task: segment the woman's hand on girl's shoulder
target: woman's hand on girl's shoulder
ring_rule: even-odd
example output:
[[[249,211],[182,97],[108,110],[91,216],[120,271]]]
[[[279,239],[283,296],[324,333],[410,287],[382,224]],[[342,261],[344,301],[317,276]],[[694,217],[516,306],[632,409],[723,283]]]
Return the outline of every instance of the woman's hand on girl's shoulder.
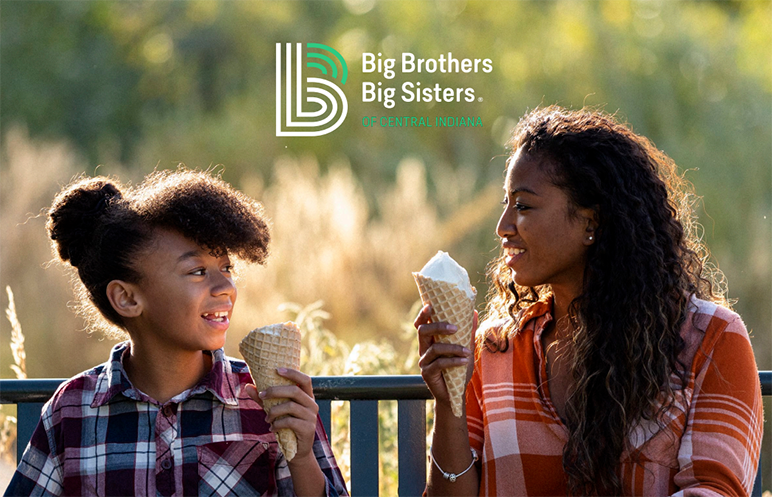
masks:
[[[436,337],[444,335],[453,335],[457,330],[456,326],[445,322],[432,323],[431,318],[431,305],[425,305],[419,313],[414,322],[418,335],[421,374],[430,391],[437,402],[449,404],[449,394],[442,375],[442,370],[450,367],[467,366],[467,381],[471,378],[474,364],[474,355],[472,350],[464,346],[437,342]],[[475,343],[475,335],[478,322],[478,314],[475,310],[473,324],[473,336],[470,346]]]
[[[281,376],[295,383],[294,385],[278,386],[269,388],[262,392],[258,392],[252,384],[246,386],[246,393],[262,407],[264,400],[275,398],[287,399],[284,403],[275,405],[267,416],[266,421],[271,424],[271,429],[274,433],[279,429],[288,428],[295,432],[298,446],[295,458],[301,460],[310,455],[313,457],[313,446],[319,409],[313,394],[311,378],[302,372],[292,369],[278,368],[277,373]]]

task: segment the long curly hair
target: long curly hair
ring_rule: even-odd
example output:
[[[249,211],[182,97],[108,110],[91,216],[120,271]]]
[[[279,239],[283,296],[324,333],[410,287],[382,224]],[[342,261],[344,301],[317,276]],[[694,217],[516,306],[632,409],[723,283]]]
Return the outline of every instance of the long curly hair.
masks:
[[[723,278],[717,268],[707,263],[708,251],[702,242],[693,206],[698,200],[690,183],[679,174],[673,161],[650,142],[604,112],[585,109],[574,111],[552,106],[526,113],[515,128],[511,142],[512,155],[518,150],[530,157],[547,159],[545,171],[552,182],[565,191],[574,207],[595,209],[598,219],[594,244],[589,247],[581,294],[570,304],[568,317],[573,328],[570,358],[572,383],[566,405],[566,424],[570,434],[562,457],[571,495],[618,495],[622,491],[618,468],[632,428],[643,420],[652,420],[663,426],[662,414],[674,407],[676,395],[686,387],[688,365],[679,363],[679,354],[685,347],[679,332],[688,316],[688,305],[692,295],[727,306]],[[490,285],[486,317],[504,320],[507,325],[490,331],[480,344],[490,352],[506,352],[510,338],[520,329],[519,312],[550,293],[548,286],[529,288],[517,286],[502,254],[488,265]]]
[[[111,178],[81,176],[65,187],[55,198],[48,212],[47,228],[54,252],[60,261],[78,270],[73,282],[78,299],[74,308],[86,321],[90,330],[102,332],[108,338],[127,338],[123,320],[111,305],[106,293],[107,283],[116,279],[137,283],[141,277],[135,266],[136,259],[154,238],[157,227],[174,230],[217,255],[228,253],[248,262],[262,264],[267,256],[270,237],[268,224],[259,203],[208,172],[189,170],[181,166],[175,171],[157,171],[150,174],[136,187],[130,188]]]

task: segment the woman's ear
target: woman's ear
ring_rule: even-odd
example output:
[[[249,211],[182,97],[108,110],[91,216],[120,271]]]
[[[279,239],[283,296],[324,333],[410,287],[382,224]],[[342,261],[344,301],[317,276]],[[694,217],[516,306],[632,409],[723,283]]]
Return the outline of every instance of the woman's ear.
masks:
[[[116,312],[123,317],[132,318],[137,317],[142,313],[142,307],[141,300],[137,298],[136,289],[134,285],[120,280],[112,280],[107,286],[106,290],[108,299]]]
[[[588,246],[596,242],[596,233],[598,226],[598,206],[594,208],[588,208],[582,209],[581,215],[585,225],[585,236],[584,243]]]

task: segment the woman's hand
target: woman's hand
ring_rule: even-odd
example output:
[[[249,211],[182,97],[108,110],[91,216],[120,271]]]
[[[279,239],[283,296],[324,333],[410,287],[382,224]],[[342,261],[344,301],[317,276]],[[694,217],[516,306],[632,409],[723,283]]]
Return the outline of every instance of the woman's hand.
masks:
[[[449,405],[449,395],[441,370],[456,366],[467,366],[467,383],[471,376],[474,364],[472,349],[460,345],[456,345],[437,342],[436,337],[444,335],[453,335],[457,330],[456,326],[443,322],[432,323],[431,318],[431,306],[427,304],[422,309],[414,321],[414,325],[418,331],[421,374],[430,391],[437,402]],[[472,346],[478,323],[478,312],[474,311],[472,342],[467,345]]]
[[[319,408],[315,401],[312,388],[311,378],[303,373],[292,369],[278,368],[277,373],[281,376],[295,383],[295,385],[278,386],[269,388],[262,392],[258,392],[253,384],[247,385],[246,390],[247,394],[263,408],[263,400],[279,398],[288,400],[272,407],[270,413],[266,416],[266,421],[271,424],[271,430],[275,433],[278,429],[289,428],[296,434],[298,447],[295,459],[304,460],[308,455],[314,456],[312,451]]]

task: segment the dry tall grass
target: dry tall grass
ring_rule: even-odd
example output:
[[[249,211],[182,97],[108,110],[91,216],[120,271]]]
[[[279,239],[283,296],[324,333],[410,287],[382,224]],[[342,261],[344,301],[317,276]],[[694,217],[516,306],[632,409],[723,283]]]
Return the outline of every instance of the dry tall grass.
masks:
[[[6,316],[10,323],[12,328],[12,334],[10,343],[10,347],[12,351],[14,363],[9,366],[14,372],[17,379],[27,379],[26,366],[26,354],[24,346],[25,338],[16,311],[14,296],[10,286],[6,286],[6,290],[9,302],[6,311]],[[0,459],[12,464],[15,462],[15,456],[17,437],[17,418],[4,412],[0,412]]]

